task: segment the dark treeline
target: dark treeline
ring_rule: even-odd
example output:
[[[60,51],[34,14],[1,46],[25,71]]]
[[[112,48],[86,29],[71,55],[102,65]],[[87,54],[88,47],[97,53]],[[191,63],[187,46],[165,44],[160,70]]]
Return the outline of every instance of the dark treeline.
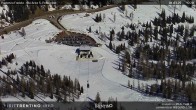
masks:
[[[15,59],[16,56],[12,53],[8,55],[4,58],[2,58],[2,60],[0,62],[0,68],[2,68],[2,66],[7,66],[8,63],[12,63],[12,60]]]
[[[195,94],[196,90],[196,86],[194,82],[188,81],[190,82],[186,82],[180,81],[176,79],[162,79],[160,84],[156,83],[151,85],[144,85],[143,83],[139,83],[138,81],[138,85],[137,89],[134,85],[129,85],[128,88],[135,90],[146,95],[153,96],[157,96],[173,100],[177,101],[188,102],[194,102],[196,100],[196,96]]]
[[[83,93],[83,88],[80,84],[78,80],[78,79],[73,80],[69,77],[64,75],[62,78],[62,76],[57,74],[51,75],[50,71],[44,69],[43,65],[38,65],[33,61],[29,61],[22,65],[19,70],[8,70],[5,76],[0,77],[1,81],[0,92],[0,96],[9,96],[7,95],[15,96],[20,95],[23,97],[28,97],[32,99],[33,99],[39,95],[37,94],[49,97],[52,99],[55,97],[58,101],[64,102],[73,101],[78,98],[81,93]],[[11,76],[14,79],[10,79]]]
[[[172,60],[176,60],[178,61],[195,59],[196,57],[196,50],[195,41],[196,43],[195,37],[193,37],[196,30],[196,26],[189,27],[187,24],[186,26],[182,25],[176,24],[177,26],[178,27],[174,28],[174,23],[175,23],[179,20],[174,20],[174,22],[172,23],[167,23],[165,19],[157,23],[156,19],[155,17],[153,25],[151,22],[143,23],[142,25],[143,29],[139,29],[137,33],[136,29],[136,25],[134,24],[129,24],[129,26],[131,30],[126,33],[124,31],[124,27],[122,27],[122,31],[118,32],[117,33],[117,40],[121,41],[124,40],[128,40],[128,44],[133,47],[139,43],[141,44],[137,46],[135,53],[135,57],[138,59],[140,55],[141,54],[145,54],[145,55],[148,59],[157,61],[169,59]],[[109,37],[110,42],[113,41],[114,34],[112,33],[115,33],[113,29],[110,33],[110,39]],[[159,15],[165,17],[164,11]],[[153,46],[149,46],[149,42],[153,42]],[[182,18],[185,18],[185,13],[183,13]],[[111,42],[109,47],[111,48],[113,44]],[[187,21],[189,23],[187,20],[180,20],[183,22]],[[171,47],[175,49],[171,50]],[[192,17],[189,18],[192,19]]]
[[[149,85],[148,88],[143,91],[148,94],[152,94],[160,96],[166,98],[177,100],[188,101],[192,101],[196,99],[196,96],[192,93],[194,93],[196,88],[194,83],[191,82],[193,77],[195,78],[196,67],[196,63],[193,62],[192,59],[196,59],[196,37],[193,35],[196,31],[196,25],[189,25],[194,23],[194,18],[184,12],[181,16],[176,13],[172,13],[174,14],[167,17],[164,9],[159,15],[159,17],[155,17],[154,20],[145,23],[135,24],[131,23],[126,25],[121,28],[121,31],[117,32],[113,29],[111,30],[108,38],[110,41],[108,46],[112,51],[121,56],[119,64],[117,64],[118,68],[123,74],[129,76],[127,77],[134,78],[144,80],[154,79],[155,80],[161,80],[165,83],[164,90],[162,89],[163,83],[155,85]],[[111,42],[115,39],[121,41],[127,41],[128,45],[127,47],[122,44],[120,46],[116,46]],[[176,81],[181,84],[178,87],[180,91],[176,93],[176,89],[174,83],[170,84],[172,82],[165,79],[176,79]],[[131,47],[134,50],[130,53],[127,49]],[[125,27],[130,31],[125,32]],[[181,24],[185,22],[187,24]],[[186,62],[190,60],[192,62]]]
[[[10,17],[10,18],[9,22],[13,23],[14,22],[18,22],[23,21],[28,19],[33,15],[35,15],[43,12],[47,12],[48,10],[48,5],[46,4],[39,4],[34,5],[30,4],[26,5],[16,4],[8,4],[9,10],[6,15],[2,14],[1,17],[2,19],[6,19],[8,22],[8,17]],[[110,0],[86,0],[88,1],[82,0],[84,1],[76,0],[49,0],[52,2],[57,2],[57,6],[56,7],[63,5],[65,5],[67,3],[72,4],[74,7],[74,5],[85,4],[89,5],[89,7],[94,4],[95,5],[104,6],[108,3],[112,1]],[[36,2],[40,3],[42,2],[46,2],[46,0],[14,0],[17,2],[21,2],[26,3],[27,1],[30,2]],[[13,2],[13,0],[5,0],[5,2]],[[51,6],[55,7],[54,4]]]
[[[48,10],[48,4],[35,4],[37,5],[30,4],[26,5],[16,4],[8,4],[9,10],[6,15],[6,17],[3,13],[1,16],[2,19],[6,19],[8,22],[8,17],[10,18],[9,22],[13,23],[14,22],[18,22],[26,20],[30,18],[31,16],[42,13],[43,12],[47,12]],[[48,0],[51,2],[56,2],[57,4],[57,6],[54,4],[51,5],[54,7],[59,7],[66,4],[71,4],[73,8],[76,5],[88,5],[90,9],[91,7],[91,5],[98,5],[100,7],[107,6],[105,5],[111,4],[115,4],[115,0]],[[122,5],[122,9],[126,3],[133,4],[135,9],[137,8],[136,5],[140,2],[144,1],[146,0],[141,0],[137,2],[136,0],[135,0],[131,2],[128,1],[126,2],[123,1],[119,3]],[[35,2],[39,3],[46,2],[46,0],[14,0],[17,2],[24,2],[22,3],[31,2]],[[5,2],[14,2],[11,0],[5,0]]]
[[[23,21],[29,19],[29,18],[31,14],[35,14],[35,12],[39,9],[37,8],[41,9],[42,8],[46,10],[47,12],[47,5],[43,6],[45,5],[22,5],[12,4],[8,4],[9,10],[9,12],[7,12],[7,16],[6,17],[10,17],[11,18],[10,22],[15,22],[13,21],[18,22]],[[32,2],[41,1],[39,2],[44,1],[46,0],[14,0],[17,2],[22,2],[26,3],[27,1]],[[13,0],[4,0],[7,2],[13,2]],[[5,16],[2,15],[2,18],[5,18]]]
[[[196,94],[195,96],[196,89],[196,85],[192,82],[186,82],[186,83],[182,81],[178,81],[177,79],[173,80],[161,80],[161,84],[155,84],[151,85],[150,89],[146,89],[145,93],[152,95],[159,95],[165,98],[176,100],[186,101],[191,102],[196,100]]]

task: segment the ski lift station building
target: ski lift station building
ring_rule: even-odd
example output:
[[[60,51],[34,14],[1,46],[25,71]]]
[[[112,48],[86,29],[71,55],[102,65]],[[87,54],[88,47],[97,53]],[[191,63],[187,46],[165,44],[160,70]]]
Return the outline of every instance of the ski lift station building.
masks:
[[[80,47],[76,49],[76,52],[78,55],[83,54],[89,54],[90,50],[91,52],[91,47],[87,45],[81,45]]]

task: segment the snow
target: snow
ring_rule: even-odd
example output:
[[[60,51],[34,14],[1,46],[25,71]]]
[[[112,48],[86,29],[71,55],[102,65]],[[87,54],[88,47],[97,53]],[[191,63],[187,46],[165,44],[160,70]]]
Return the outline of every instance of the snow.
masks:
[[[90,50],[92,48],[90,47],[85,45],[81,45],[83,46],[80,46],[80,50]]]
[[[131,84],[134,82],[136,88],[139,82],[144,85],[149,84],[154,84],[157,82],[154,80],[139,80],[132,78],[128,77],[118,70],[118,62],[119,56],[107,48],[106,45],[108,41],[103,41],[98,38],[99,34],[94,33],[97,30],[101,30],[102,33],[106,33],[106,35],[109,35],[109,31],[113,28],[116,30],[114,32],[121,31],[121,27],[129,23],[133,23],[137,24],[139,22],[143,23],[151,20],[160,13],[162,8],[164,8],[167,14],[172,14],[173,7],[169,6],[161,6],[161,10],[159,5],[138,5],[138,7],[135,11],[131,6],[127,5],[126,7],[128,15],[133,12],[134,16],[133,20],[123,14],[118,7],[94,13],[87,13],[91,16],[86,16],[85,17],[86,13],[75,14],[67,15],[63,16],[60,22],[66,29],[77,32],[84,33],[89,35],[93,38],[99,43],[104,44],[100,47],[91,47],[92,52],[96,54],[98,62],[92,62],[92,60],[81,60],[76,61],[76,56],[75,50],[80,47],[74,47],[52,43],[49,44],[45,43],[45,40],[53,37],[61,31],[52,25],[49,21],[42,19],[37,20],[32,23],[24,28],[26,33],[25,37],[20,34],[21,30],[12,32],[4,35],[5,39],[0,39],[1,54],[0,59],[8,54],[12,53],[16,54],[16,58],[13,64],[9,64],[9,68],[15,69],[19,68],[24,62],[31,60],[35,60],[36,63],[40,65],[42,64],[45,68],[50,70],[53,75],[57,73],[63,76],[64,75],[70,76],[72,79],[77,78],[81,84],[84,88],[84,92],[77,101],[83,101],[88,100],[87,97],[94,99],[98,91],[99,92],[102,100],[108,100],[109,97],[117,98],[120,101],[171,101],[158,97],[150,96],[142,94],[136,91],[126,88],[129,80]],[[192,15],[196,19],[196,14],[194,10],[190,9],[183,5],[183,7],[177,6],[176,12],[181,16],[184,10],[187,15]],[[99,13],[105,13],[105,18],[103,22],[97,23],[92,19]],[[11,97],[5,98],[5,97],[1,100],[11,100],[15,97]],[[88,33],[87,29],[88,29],[90,25],[92,29],[92,33]],[[89,82],[91,88],[87,88],[87,81]],[[116,16],[116,21],[113,21],[114,13]],[[3,70],[7,71],[7,68],[3,66]],[[44,100],[51,100],[47,96]],[[129,29],[125,27],[126,33]],[[18,62],[18,66],[15,65],[15,62]],[[25,100],[30,100],[28,99],[22,99]],[[115,41],[113,42],[120,43]]]
[[[0,15],[2,13],[3,7],[0,7]]]
[[[101,98],[102,100],[106,100],[110,97],[118,98],[119,101],[162,101],[167,100],[158,97],[146,96],[142,94],[122,86],[120,84],[127,85],[128,80],[132,80],[124,76],[119,71],[114,68],[116,66],[112,63],[119,57],[108,50],[106,46],[100,47],[95,47],[91,48],[93,53],[99,54],[97,58],[99,62],[93,62],[90,60],[76,61],[76,55],[75,50],[79,47],[74,47],[63,45],[59,45],[54,43],[50,44],[45,44],[44,40],[49,38],[61,31],[52,25],[48,20],[40,19],[35,21],[31,24],[23,28],[26,33],[25,39],[20,35],[18,31],[12,32],[6,35],[4,40],[0,39],[0,45],[2,52],[0,59],[13,52],[17,56],[13,63],[8,65],[12,69],[17,69],[25,62],[31,60],[35,60],[36,63],[40,65],[42,64],[46,69],[50,69],[51,73],[55,74],[57,73],[63,76],[64,75],[70,76],[73,79],[78,78],[81,84],[84,88],[84,92],[78,100],[79,101],[83,101],[87,100],[87,97],[94,99],[97,93],[100,92]],[[2,101],[14,100],[16,101],[20,99],[26,101],[33,100],[26,98],[24,99],[19,96],[17,98],[11,96],[7,97],[2,97]],[[91,86],[88,90],[86,86],[88,80]],[[47,96],[42,100],[51,100]],[[8,69],[5,67],[3,67],[3,71],[6,71]],[[18,66],[15,65],[15,62],[17,62]]]
[[[4,6],[0,6],[0,14],[4,13],[4,15],[6,11],[9,11],[9,7],[6,5],[2,5]]]
[[[110,9],[105,10],[100,12],[93,13],[89,13],[88,12],[89,16],[86,16],[86,13],[75,14],[67,15],[63,16],[60,20],[60,23],[67,29],[71,31],[73,31],[87,34],[94,38],[96,41],[101,43],[101,41],[97,39],[99,35],[95,34],[96,29],[97,30],[100,31],[108,36],[109,36],[111,30],[114,29],[116,33],[121,31],[122,26],[126,26],[127,24],[134,23],[132,24],[144,23],[149,22],[154,19],[154,18],[159,16],[158,13],[161,13],[162,9],[165,9],[166,15],[172,15],[172,14],[174,11],[174,7],[169,5],[162,5],[160,9],[160,5],[137,5],[137,9],[135,11],[134,8],[130,5],[126,5],[127,14],[126,16],[126,11],[124,12],[118,7],[117,7]],[[184,11],[188,16],[192,15],[196,21],[196,11],[191,8],[186,7],[188,6],[182,5],[177,5],[175,11],[175,12],[179,14],[181,17]],[[96,16],[97,14],[99,15],[100,14],[102,15],[103,21],[98,23],[97,23],[93,20]],[[88,33],[89,26],[90,28],[91,26],[92,33]],[[131,28],[125,28],[125,34]],[[130,16],[131,13],[133,13],[133,20]],[[116,16],[116,20],[114,22],[114,16]],[[103,17],[103,16],[105,16],[105,20]]]
[[[125,26],[125,33],[131,29],[127,28],[126,25],[132,23],[136,24],[149,22],[155,18],[156,17],[158,17],[158,14],[161,13],[162,9],[164,9],[166,13],[167,16],[173,14],[174,8],[173,6],[165,5],[159,6],[161,5],[138,5],[136,10],[134,10],[132,6],[128,5],[126,5],[127,14],[126,16],[126,11],[122,12],[119,7],[117,7],[99,12],[93,13],[85,13],[66,15],[61,18],[59,22],[67,29],[71,31],[87,34],[93,38],[94,38],[96,42],[103,44],[103,46],[99,48],[92,48],[101,54],[105,60],[104,65],[102,69],[102,74],[103,78],[110,82],[113,82],[114,85],[127,85],[128,79],[131,83],[134,81],[137,88],[137,84],[138,80],[137,79],[129,78],[118,71],[116,68],[118,68],[118,64],[119,63],[115,64],[118,60],[118,55],[117,55],[112,52],[106,47],[105,48],[105,44],[108,44],[109,40],[103,41],[99,39],[100,35],[96,33],[96,29],[97,30],[101,33],[105,33],[107,37],[108,36],[110,35],[110,30],[114,29],[116,33],[121,31],[122,26]],[[151,100],[151,98],[143,96],[141,94],[133,92],[132,90],[129,90],[129,93],[123,93],[128,95],[127,96],[126,98],[121,97],[123,92],[118,89],[118,93],[116,93],[116,95],[118,94],[120,100],[136,100],[140,100],[141,96],[144,100],[146,99]],[[179,14],[181,17],[184,11],[188,16],[192,15],[196,21],[196,14],[195,10],[184,5],[180,6],[181,5],[177,5],[175,11],[175,12]],[[104,20],[98,23],[93,20],[96,16],[97,14],[101,14],[103,19]],[[156,82],[155,80],[150,80],[146,81],[140,80],[140,84],[143,83],[144,85],[147,84],[155,84]],[[115,45],[124,42],[126,43],[126,41],[119,42],[115,40],[113,42]],[[129,16],[132,12],[134,14],[133,19]],[[90,34],[88,31],[88,30],[90,26],[92,31]],[[150,41],[149,43],[152,47],[153,44]],[[116,20],[114,22],[114,16],[116,16]],[[136,25],[140,28],[141,28],[141,25]],[[131,92],[134,95],[129,96]],[[155,99],[152,98],[152,100],[157,100],[154,96]],[[118,87],[120,88],[124,90],[124,88]],[[105,95],[103,92],[101,95]],[[89,14],[89,16],[85,15]],[[159,79],[158,83],[160,83]],[[111,85],[107,87],[109,88]],[[113,89],[112,87],[109,89]],[[191,26],[192,24],[188,25]],[[111,92],[110,95],[112,95]],[[99,85],[102,86],[104,85]]]
[[[84,10],[89,9],[89,6],[85,5],[74,5],[74,7],[73,7],[70,5],[65,5],[60,8],[62,9],[71,9],[75,10],[86,9]],[[98,7],[98,5],[94,6],[95,5],[91,5],[90,8],[97,9]]]
[[[73,7],[70,5],[65,5],[60,8],[62,9],[71,9]]]
[[[1,27],[6,27],[10,25],[10,23],[8,23],[10,21],[11,18],[10,17],[7,17],[7,14],[9,10],[9,7],[7,5],[3,5],[2,7],[0,6],[0,16],[3,15],[5,18],[7,18],[8,22],[5,19],[2,19],[0,20],[0,29]],[[0,18],[1,18],[1,17]]]
[[[48,11],[53,11],[57,9],[51,5],[57,6],[53,4],[48,0],[46,0],[46,4],[48,4]]]
[[[52,11],[57,10],[51,6],[53,5],[49,5],[48,7],[48,11]]]

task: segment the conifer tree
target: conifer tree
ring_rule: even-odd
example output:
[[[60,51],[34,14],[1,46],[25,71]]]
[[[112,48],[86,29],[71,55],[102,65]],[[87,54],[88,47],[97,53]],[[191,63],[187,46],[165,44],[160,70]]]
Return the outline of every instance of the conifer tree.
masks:
[[[112,44],[110,40],[109,45],[110,50],[112,50]]]
[[[23,99],[25,96],[25,88],[26,86],[24,78],[22,76],[20,83],[21,81],[21,89],[20,87],[22,94]]]
[[[103,21],[102,20],[102,17],[100,12],[99,17],[98,23],[99,22]]]
[[[83,91],[83,85],[80,90],[80,93],[83,93],[84,89]]]
[[[95,99],[96,104],[97,103],[101,102],[101,100],[99,92],[98,91]]]
[[[35,86],[34,81],[30,81],[30,85],[29,94],[31,99],[34,99],[34,95],[35,91],[34,93],[35,89]]]
[[[89,28],[89,32],[91,33],[91,25]]]
[[[184,11],[181,19],[181,22],[184,23],[185,21],[185,13]]]
[[[5,110],[4,106],[1,99],[0,100],[0,110]]]

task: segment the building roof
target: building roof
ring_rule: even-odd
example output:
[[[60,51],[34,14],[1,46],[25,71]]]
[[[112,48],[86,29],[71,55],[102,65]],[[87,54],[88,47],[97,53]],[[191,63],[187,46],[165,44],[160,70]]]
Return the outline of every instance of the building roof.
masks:
[[[86,51],[90,51],[91,47],[87,45],[81,45],[80,48],[80,50]]]

